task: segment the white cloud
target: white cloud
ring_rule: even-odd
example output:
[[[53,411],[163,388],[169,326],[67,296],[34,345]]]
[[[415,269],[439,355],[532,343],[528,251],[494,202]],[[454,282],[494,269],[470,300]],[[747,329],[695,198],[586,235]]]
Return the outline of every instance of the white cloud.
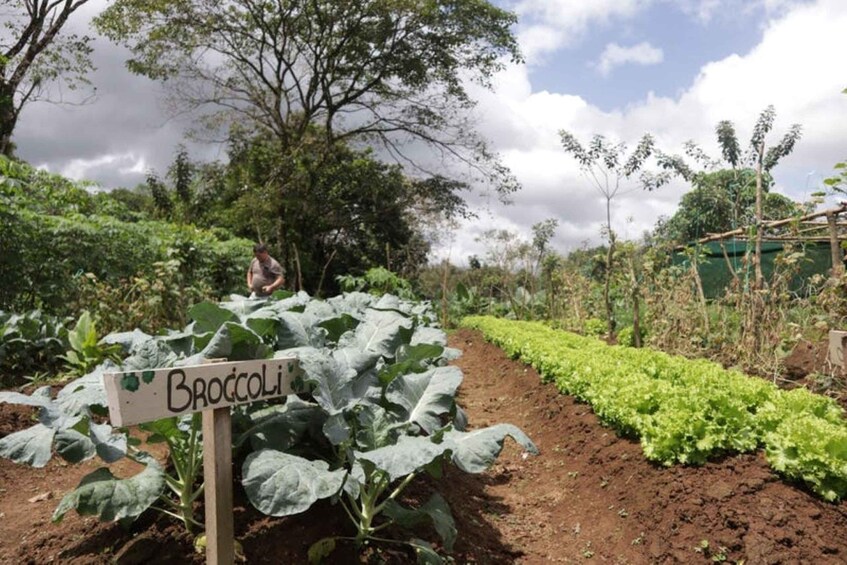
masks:
[[[102,169],[117,170],[119,174],[132,176],[146,173],[148,166],[143,158],[131,152],[121,154],[106,154],[91,159],[79,158],[72,159],[63,166],[59,172],[63,176],[77,180],[96,178]]]
[[[512,207],[495,207],[485,221],[467,224],[456,233],[450,258],[464,261],[469,253],[484,254],[474,239],[482,225],[508,226],[529,238],[531,225],[552,216],[561,222],[553,243],[562,252],[579,247],[586,240],[599,244],[601,224],[605,223],[603,201],[561,148],[557,132],[566,128],[583,141],[597,132],[633,145],[644,132],[652,132],[664,151],[679,152],[684,141],[694,139],[713,155],[719,154],[713,130],[719,120],[733,120],[742,143],[749,139],[755,119],[768,104],[776,106],[777,118],[771,140],[775,142],[795,122],[802,124],[804,134],[795,151],[774,170],[778,191],[798,200],[810,196],[833,165],[847,156],[847,97],[840,92],[847,84],[843,72],[843,55],[847,50],[847,1],[821,0],[796,6],[765,26],[761,42],[748,53],[705,64],[691,84],[678,97],[661,97],[649,94],[645,99],[620,110],[603,111],[578,96],[544,91],[534,93],[526,67],[512,67],[498,78],[496,93],[479,92],[482,132],[489,137],[523,185]],[[614,201],[612,225],[623,237],[636,238],[653,227],[659,216],[672,214],[687,187],[680,183],[647,194],[637,188]]]
[[[591,25],[604,24],[614,19],[624,19],[631,18],[650,4],[654,0],[597,0],[578,2],[571,0],[521,0],[514,9],[525,26],[517,34],[525,56],[530,64],[540,63],[543,56],[565,46],[572,44],[581,38]]]
[[[621,46],[616,43],[611,43],[607,44],[598,61],[596,67],[599,73],[604,76],[608,76],[613,69],[619,66],[627,64],[650,65],[661,63],[664,59],[664,54],[662,49],[654,47],[648,42],[643,42],[627,47]]]
[[[463,226],[444,249],[454,261],[464,261],[469,253],[484,254],[474,239],[489,227],[513,229],[529,239],[531,225],[553,216],[561,221],[553,244],[562,252],[579,247],[583,241],[599,242],[600,226],[605,222],[603,201],[560,147],[558,130],[567,129],[584,141],[596,132],[634,144],[644,132],[652,132],[663,149],[677,152],[685,140],[694,139],[715,155],[714,126],[724,118],[735,122],[742,140],[747,139],[758,113],[770,103],[779,113],[774,132],[781,135],[794,121],[803,124],[804,136],[794,153],[775,170],[779,191],[798,199],[817,188],[816,180],[828,175],[833,164],[847,157],[847,96],[839,94],[847,84],[843,60],[847,47],[847,2],[840,0],[797,1],[792,0],[609,0],[521,0],[514,6],[521,17],[520,42],[535,65],[544,55],[577,41],[593,28],[631,19],[653,5],[663,4],[666,9],[687,9],[692,17],[707,18],[754,6],[777,18],[763,27],[761,43],[749,52],[706,64],[688,87],[675,97],[649,96],[625,108],[605,111],[568,92],[534,91],[527,66],[512,66],[496,78],[496,92],[477,91],[481,132],[492,141],[524,186],[511,207],[496,207],[476,221]],[[121,71],[127,52],[99,41],[95,55],[99,71],[92,76],[99,92],[97,101],[89,106],[70,108],[41,105],[25,109],[15,137],[22,157],[76,177],[96,178],[106,186],[130,186],[142,180],[148,166],[164,172],[182,135],[184,125],[163,119],[156,84]],[[643,230],[651,228],[660,215],[672,213],[685,187],[678,184],[647,195],[638,189],[623,195],[614,204],[613,226],[622,236],[638,237]],[[221,147],[191,146],[192,154],[200,159],[221,157]]]

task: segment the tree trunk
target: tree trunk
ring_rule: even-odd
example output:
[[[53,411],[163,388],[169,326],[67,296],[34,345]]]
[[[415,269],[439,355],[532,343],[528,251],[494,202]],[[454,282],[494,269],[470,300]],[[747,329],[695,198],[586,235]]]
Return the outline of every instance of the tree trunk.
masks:
[[[827,214],[827,219],[829,227],[830,242],[832,263],[832,269],[831,274],[832,278],[837,279],[844,273],[843,257],[839,242],[837,228],[837,216],[834,214]]]
[[[442,262],[441,285],[441,310],[442,308],[441,323],[443,328],[449,328],[450,319],[449,321],[448,294],[448,284],[449,262],[445,260]]]
[[[755,240],[754,259],[755,281],[754,286],[755,290],[761,290],[764,286],[764,282],[761,264],[761,254],[763,223],[763,201],[762,164],[764,152],[764,142],[762,142],[758,149],[759,154],[757,159],[756,180],[756,204],[755,217],[756,227]]]
[[[611,198],[607,195],[606,200],[607,231],[608,230],[609,247],[606,259],[606,268],[603,297],[607,318],[609,337],[613,335],[616,327],[613,308],[610,296],[610,289],[612,276],[615,244],[615,235],[611,227],[611,215],[610,210],[611,202]]]
[[[18,114],[15,108],[14,101],[15,89],[8,84],[0,84],[0,154],[12,157],[14,146],[11,140],[14,129],[16,125]]]
[[[640,290],[635,268],[635,262],[634,258],[630,258],[630,279],[632,287],[633,317],[633,334],[634,346],[641,349],[642,345],[640,326]]]
[[[710,324],[706,300],[701,278],[699,272],[697,257],[698,252],[699,254],[699,249],[695,249],[695,253],[692,257],[692,275],[694,279],[703,318],[704,322],[704,329],[707,336],[710,332]]]
[[[615,241],[614,236],[610,230],[609,248],[606,258],[606,269],[603,295],[608,324],[608,329],[610,337],[614,332],[616,326],[614,316],[613,306],[611,302],[610,293],[614,255]]]

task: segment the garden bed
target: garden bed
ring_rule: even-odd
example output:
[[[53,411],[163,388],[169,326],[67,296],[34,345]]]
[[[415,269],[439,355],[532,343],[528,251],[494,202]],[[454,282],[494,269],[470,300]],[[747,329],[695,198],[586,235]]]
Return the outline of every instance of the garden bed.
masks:
[[[523,429],[542,451],[538,457],[526,457],[511,439],[492,469],[478,476],[452,470],[438,486],[453,510],[459,533],[453,556],[460,563],[608,562],[613,563],[711,563],[717,561],[757,563],[839,563],[847,560],[847,506],[822,501],[798,486],[781,482],[760,454],[727,457],[700,467],[661,467],[645,461],[640,445],[601,426],[589,407],[559,393],[552,384],[544,385],[533,368],[507,358],[500,349],[484,341],[478,332],[463,329],[450,336],[450,345],[465,352],[457,362],[465,376],[458,395],[473,428],[508,420]],[[193,550],[190,539],[163,520],[142,519],[128,530],[69,513],[60,525],[49,522],[60,497],[98,464],[66,465],[56,458],[41,470],[0,461],[0,562],[29,563],[109,563],[119,554],[125,563],[142,562],[154,554],[156,563],[204,562]],[[262,516],[245,501],[237,488],[236,533],[249,563],[305,562],[308,546],[322,537],[348,529],[344,515],[324,501],[301,515],[280,519]],[[0,435],[29,425],[28,409],[0,404]],[[388,547],[374,548],[361,557],[367,562],[409,563],[410,556]],[[352,549],[340,547],[331,558],[332,563],[359,563]],[[429,486],[425,480],[409,495],[425,497]]]

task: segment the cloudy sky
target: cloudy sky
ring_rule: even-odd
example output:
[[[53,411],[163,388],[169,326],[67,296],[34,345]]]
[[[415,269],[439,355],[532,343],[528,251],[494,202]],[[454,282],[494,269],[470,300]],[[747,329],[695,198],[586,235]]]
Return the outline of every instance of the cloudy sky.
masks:
[[[778,191],[801,201],[817,190],[836,162],[847,158],[847,80],[847,0],[495,0],[519,15],[518,35],[527,63],[509,67],[497,78],[494,92],[476,90],[478,126],[524,186],[507,207],[485,199],[489,209],[445,239],[439,254],[461,263],[471,254],[485,254],[476,238],[488,228],[507,228],[529,239],[532,225],[550,217],[560,221],[554,244],[561,253],[598,240],[604,217],[604,201],[561,148],[558,131],[566,128],[584,142],[597,132],[633,146],[646,131],[652,133],[663,150],[677,153],[686,140],[693,139],[715,156],[714,126],[722,119],[733,121],[742,140],[748,140],[757,115],[771,103],[778,113],[771,140],[777,140],[795,122],[803,125],[803,136],[794,153],[773,170]],[[165,170],[186,125],[165,116],[158,86],[124,70],[125,52],[103,40],[96,40],[94,82],[98,90],[92,103],[83,106],[33,105],[25,109],[15,135],[20,156],[35,164],[74,178],[94,180],[105,187],[135,186],[149,169]],[[634,238],[653,226],[660,216],[672,214],[685,187],[678,184],[649,194],[634,187],[614,201],[612,227],[622,236]],[[222,147],[192,144],[192,156],[198,159],[223,158]],[[104,3],[95,1],[76,25],[81,26]]]

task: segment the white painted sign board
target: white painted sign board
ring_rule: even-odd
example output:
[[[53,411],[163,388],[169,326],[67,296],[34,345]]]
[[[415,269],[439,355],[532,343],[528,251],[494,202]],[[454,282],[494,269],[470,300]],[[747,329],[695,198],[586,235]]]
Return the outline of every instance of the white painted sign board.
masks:
[[[248,403],[296,393],[292,385],[303,373],[296,358],[273,359],[218,363],[140,371],[113,373],[104,373],[104,385],[106,390],[111,422],[113,426],[127,426],[172,416]]]
[[[263,400],[295,393],[294,385],[304,375],[297,358],[287,358],[233,362],[211,362],[200,365],[104,374],[104,383],[112,426],[127,426],[172,416],[202,411],[203,448],[206,514],[206,558],[209,565],[232,565],[234,561],[234,535],[232,481],[232,450],[230,406]]]

